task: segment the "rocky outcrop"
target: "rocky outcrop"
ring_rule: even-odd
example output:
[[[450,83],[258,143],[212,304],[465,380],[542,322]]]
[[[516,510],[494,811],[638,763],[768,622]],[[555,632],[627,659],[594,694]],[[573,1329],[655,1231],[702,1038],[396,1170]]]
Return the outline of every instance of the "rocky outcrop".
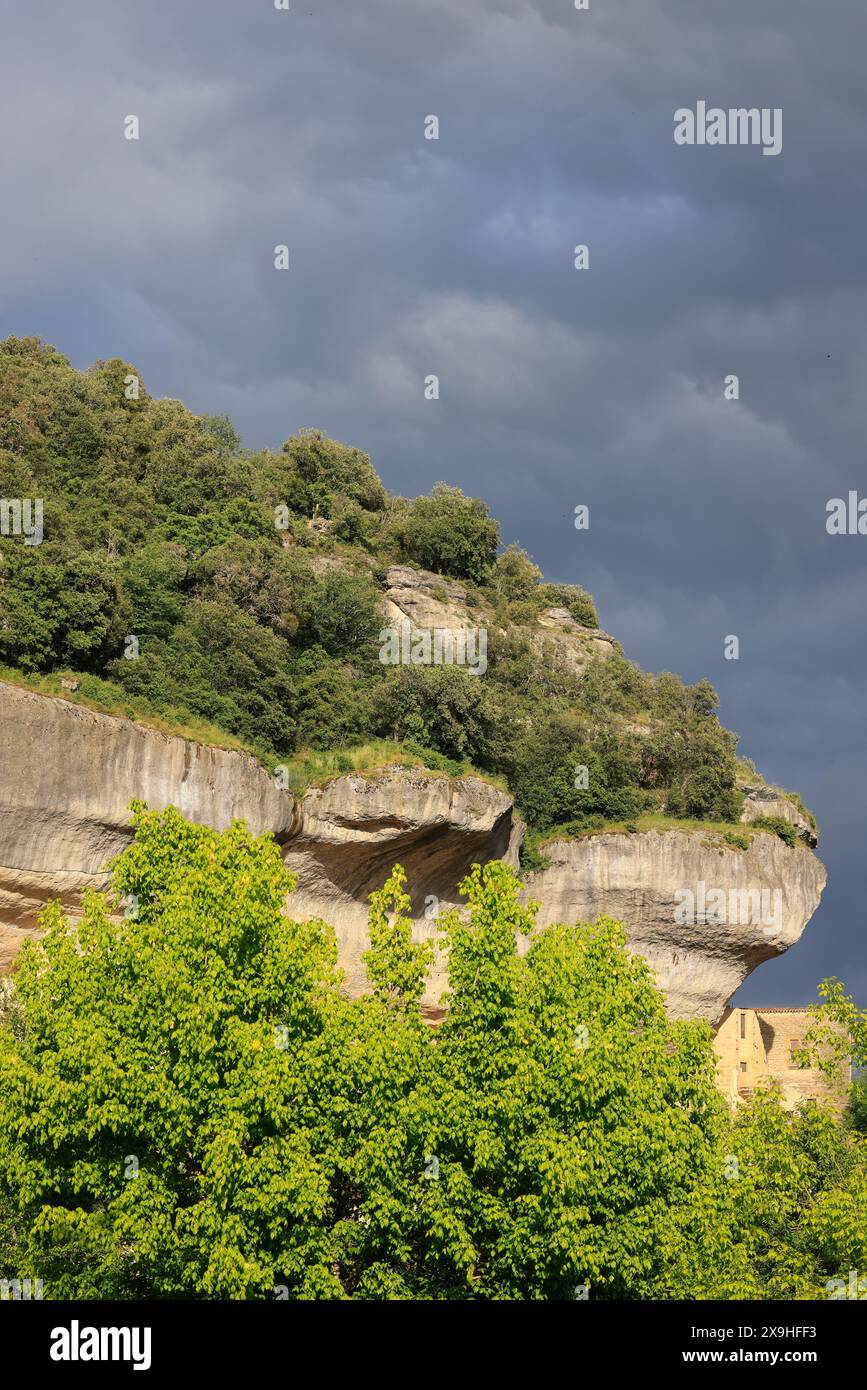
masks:
[[[23,936],[34,931],[38,913],[47,900],[57,897],[73,908],[85,886],[104,887],[108,862],[130,842],[129,803],[136,798],[159,810],[173,803],[191,821],[224,829],[236,818],[246,819],[255,834],[268,829],[282,839],[293,824],[293,797],[278,788],[259,763],[247,755],[202,745],[141,727],[128,720],[97,713],[71,702],[0,683],[0,725],[3,753],[0,769],[0,969],[7,968]]]
[[[272,832],[284,848],[285,861],[299,881],[287,907],[294,917],[322,917],[335,928],[348,986],[354,993],[366,987],[362,956],[367,947],[368,894],[383,884],[396,861],[406,868],[420,939],[436,936],[435,912],[458,901],[456,887],[473,863],[500,857],[516,865],[520,837],[509,796],[477,777],[454,779],[411,768],[389,768],[372,777],[349,775],[308,791],[299,803],[246,754],[193,744],[72,703],[0,683],[0,719],[5,757],[0,776],[0,969],[8,969],[24,937],[36,933],[38,915],[47,901],[58,897],[74,915],[85,888],[108,886],[107,864],[131,841],[129,802],[138,798],[156,810],[174,804],[189,820],[223,830],[235,819],[244,819],[253,833]],[[426,1003],[433,1008],[445,984],[443,960],[437,955]]]
[[[418,570],[408,566],[391,566],[387,572],[383,605],[387,620],[396,626],[407,619],[415,630],[435,628],[454,629],[468,626],[488,626],[494,613],[487,603],[471,610],[467,602],[466,589],[462,584],[426,571]]]
[[[387,570],[383,609],[388,623],[396,628],[408,621],[412,631],[436,629],[457,630],[476,627],[489,628],[495,623],[494,609],[484,599],[471,605],[465,585],[409,566],[394,566]],[[565,608],[548,608],[539,614],[536,625],[518,629],[526,633],[539,659],[547,664],[558,660],[570,675],[579,677],[594,656],[608,658],[614,652],[614,639],[601,630],[581,626]]]
[[[436,913],[461,901],[456,888],[473,863],[500,857],[516,866],[521,831],[512,814],[512,799],[485,781],[472,776],[453,780],[416,769],[390,768],[371,778],[349,775],[307,792],[302,800],[297,832],[286,845],[284,860],[298,877],[298,887],[289,900],[289,912],[297,918],[322,917],[336,929],[340,960],[350,991],[359,992],[366,984],[362,957],[368,946],[367,921],[369,893],[381,887],[396,862],[404,867],[412,897],[416,940],[437,939]],[[423,1005],[428,1012],[435,1009],[446,983],[445,962],[437,951]]]
[[[747,824],[766,817],[776,817],[784,820],[795,827],[801,839],[812,848],[818,844],[818,834],[813,823],[804,815],[792,801],[777,789],[763,785],[740,784],[738,789],[744,793],[744,803],[740,819]]]
[[[551,867],[526,875],[526,896],[542,902],[537,920],[540,928],[554,921],[594,920],[601,915],[612,916],[625,924],[630,946],[647,960],[666,995],[672,1017],[721,1020],[728,1000],[750,972],[797,941],[817,906],[827,878],[823,864],[804,847],[789,848],[775,834],[755,832],[746,851],[728,846],[716,833],[667,830],[599,835],[547,844],[543,852]]]
[[[74,913],[84,887],[106,885],[106,865],[130,840],[128,802],[137,797],[156,809],[175,804],[188,819],[220,829],[243,818],[254,833],[272,831],[299,883],[286,908],[294,917],[322,917],[335,928],[349,990],[364,990],[368,898],[399,861],[407,871],[417,938],[436,937],[436,913],[460,900],[456,887],[472,864],[499,857],[515,865],[522,832],[509,796],[479,777],[450,778],[420,769],[392,767],[370,776],[350,774],[308,791],[299,803],[247,755],[194,744],[55,698],[0,684],[0,726],[5,757],[0,772],[0,969],[7,969],[22,939],[35,931],[38,912],[48,899],[58,897]],[[721,1018],[728,998],[753,968],[796,942],[818,903],[825,880],[825,869],[803,844],[790,849],[775,834],[753,833],[748,850],[733,848],[712,832],[669,830],[592,836],[545,846],[551,867],[526,876],[526,897],[542,901],[537,922],[591,920],[604,913],[624,921],[632,948],[649,960],[675,1017]],[[446,983],[445,960],[438,954],[424,1005],[433,1014]],[[722,913],[711,893],[725,894]],[[689,894],[693,895],[694,918],[688,919]]]

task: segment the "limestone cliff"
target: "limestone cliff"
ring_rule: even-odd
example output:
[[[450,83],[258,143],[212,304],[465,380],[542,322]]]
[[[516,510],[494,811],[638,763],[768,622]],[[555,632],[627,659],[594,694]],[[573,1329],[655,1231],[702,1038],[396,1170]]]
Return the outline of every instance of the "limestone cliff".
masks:
[[[526,876],[526,895],[542,903],[537,920],[540,928],[553,921],[593,920],[604,913],[625,923],[631,947],[647,960],[666,994],[670,1015],[680,1018],[704,1017],[716,1024],[722,1019],[728,999],[753,969],[795,944],[816,908],[827,878],[823,864],[804,847],[789,847],[773,833],[755,833],[746,850],[731,847],[713,832],[671,830],[599,835],[547,844],[544,851],[552,866]]]
[[[38,912],[51,897],[74,908],[84,887],[106,885],[105,865],[130,842],[128,804],[136,797],[159,809],[173,803],[188,819],[223,830],[236,818],[245,818],[255,834],[268,829],[281,839],[293,824],[293,802],[253,758],[144,729],[127,720],[97,713],[71,702],[0,683],[0,968],[8,968],[24,934],[33,932]]]
[[[362,956],[367,947],[368,893],[381,886],[396,862],[406,870],[416,924],[416,939],[436,939],[436,912],[461,901],[456,887],[473,863],[499,857],[516,866],[521,827],[513,817],[511,798],[476,776],[453,780],[417,770],[391,768],[374,778],[347,775],[304,794],[296,834],[286,845],[285,862],[298,875],[298,887],[288,903],[293,917],[322,917],[336,929],[341,964],[353,992],[365,988]],[[446,983],[443,956],[437,951],[424,1004],[428,1010],[435,1008]]]
[[[419,938],[436,934],[435,912],[459,900],[457,885],[472,863],[500,857],[515,865],[523,830],[508,795],[477,777],[450,778],[416,769],[391,767],[372,777],[349,774],[307,792],[298,804],[248,755],[193,744],[81,706],[0,683],[0,725],[4,755],[0,777],[0,968],[8,968],[23,937],[35,930],[37,912],[49,898],[59,897],[74,911],[83,887],[105,885],[107,862],[130,841],[128,803],[136,797],[159,809],[173,803],[191,820],[221,829],[241,817],[254,833],[272,831],[299,883],[288,910],[297,917],[320,916],[334,926],[350,990],[364,989],[367,898],[398,861],[407,870]],[[728,998],[753,968],[796,942],[818,903],[825,880],[824,868],[804,844],[790,848],[771,833],[754,834],[747,850],[731,847],[712,832],[670,830],[625,834],[604,833],[545,846],[551,867],[527,876],[527,895],[542,902],[538,922],[589,920],[603,913],[624,920],[632,947],[649,961],[676,1017],[721,1018]],[[734,910],[709,919],[701,903],[692,922],[677,913],[683,894],[735,893]],[[424,1005],[434,1012],[445,983],[444,960],[437,956]]]

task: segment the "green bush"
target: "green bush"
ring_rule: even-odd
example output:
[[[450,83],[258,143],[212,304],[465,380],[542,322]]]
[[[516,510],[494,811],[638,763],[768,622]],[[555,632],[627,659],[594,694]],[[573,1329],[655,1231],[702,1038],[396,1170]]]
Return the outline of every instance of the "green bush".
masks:
[[[519,862],[521,870],[525,872],[536,872],[543,871],[551,867],[551,860],[525,838],[519,849]]]
[[[536,591],[536,598],[542,608],[562,607],[568,610],[577,623],[592,628],[598,628],[599,624],[594,604],[592,598],[584,589],[577,585],[571,585],[546,583],[540,585]]]
[[[368,512],[379,512],[385,507],[386,494],[368,456],[361,451],[330,439],[319,430],[301,430],[283,443],[281,456],[273,465],[274,483],[282,495],[278,499],[303,516],[310,517],[316,512],[330,518],[336,498],[342,499],[337,515],[341,525],[348,525],[346,503],[353,503]]]
[[[726,843],[741,850],[746,850],[749,848],[750,840],[748,835],[740,834],[730,831],[723,832],[723,838]]]
[[[531,827],[542,830],[569,822],[584,823],[588,816],[599,815],[604,821],[631,819],[641,814],[651,803],[650,794],[635,784],[639,769],[629,750],[615,739],[591,740],[580,716],[563,714],[539,721],[534,729],[517,735],[506,756],[510,783],[520,810]]]
[[[499,525],[490,516],[486,505],[480,500],[467,497],[459,488],[437,483],[429,496],[418,498],[397,514],[392,523],[392,534],[406,557],[426,569],[482,584],[491,574],[499,541]]]
[[[489,766],[497,713],[485,678],[471,675],[463,668],[455,666],[400,666],[390,672],[382,685],[377,688],[374,699],[376,732],[379,736],[408,741],[460,762],[466,759],[480,767]]]
[[[498,594],[508,602],[525,602],[532,599],[538,583],[541,578],[541,571],[535,564],[527,553],[516,545],[510,545],[497,559],[494,568],[493,581]]]
[[[791,823],[779,816],[766,816],[755,819],[752,823],[756,829],[768,831],[778,836],[790,847],[794,847],[797,843],[799,838],[797,828]]]

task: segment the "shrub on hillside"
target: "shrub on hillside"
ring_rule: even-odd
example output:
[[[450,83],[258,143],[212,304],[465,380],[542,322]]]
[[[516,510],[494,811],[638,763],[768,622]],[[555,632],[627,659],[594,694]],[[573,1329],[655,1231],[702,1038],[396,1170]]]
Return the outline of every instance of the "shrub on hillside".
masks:
[[[334,500],[338,495],[370,513],[383,510],[386,500],[385,490],[367,455],[360,450],[329,439],[321,430],[305,429],[285,441],[282,447],[282,458],[275,467],[275,478],[282,494],[281,499],[294,511],[308,517],[316,512],[325,517],[331,517]]]
[[[405,555],[422,568],[483,584],[491,574],[499,541],[499,527],[482,500],[467,497],[460,488],[437,483],[429,496],[417,498],[395,514],[391,524],[391,533]]]

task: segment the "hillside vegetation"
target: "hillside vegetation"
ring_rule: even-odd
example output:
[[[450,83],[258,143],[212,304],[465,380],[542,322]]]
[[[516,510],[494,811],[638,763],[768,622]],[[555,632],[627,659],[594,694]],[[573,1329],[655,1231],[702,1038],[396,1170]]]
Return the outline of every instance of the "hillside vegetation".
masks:
[[[414,501],[388,494],[366,454],[308,429],[291,436],[278,452],[244,450],[227,416],[195,416],[176,400],[151,398],[133,367],[115,358],[77,373],[60,353],[36,339],[9,339],[0,345],[0,498],[44,499],[44,539],[37,546],[14,534],[0,537],[0,664],[43,689],[60,691],[60,676],[75,674],[81,685],[75,697],[200,737],[248,747],[270,765],[344,770],[371,763],[358,749],[399,744],[411,758],[452,773],[469,766],[506,780],[530,826],[540,834],[564,824],[575,831],[648,814],[730,823],[738,817],[736,737],[717,720],[717,696],[707,680],[688,687],[675,674],[647,675],[615,649],[576,672],[551,649],[540,655],[538,617],[547,608],[565,609],[584,630],[598,627],[592,599],[579,585],[547,584],[530,558],[514,545],[501,552],[499,527],[483,502],[443,483]],[[409,564],[462,583],[466,606],[488,614],[488,672],[480,677],[459,666],[387,666],[380,661],[381,602],[388,566]]]

